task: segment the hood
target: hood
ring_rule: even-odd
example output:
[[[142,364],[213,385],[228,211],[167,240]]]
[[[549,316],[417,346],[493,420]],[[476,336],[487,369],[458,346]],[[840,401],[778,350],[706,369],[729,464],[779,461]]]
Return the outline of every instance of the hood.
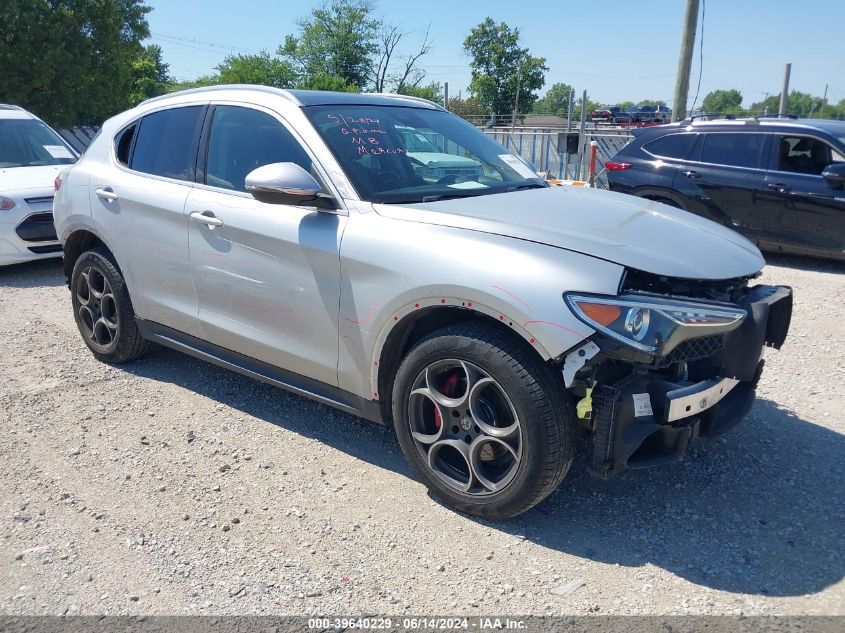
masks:
[[[429,152],[408,152],[408,156],[418,160],[428,167],[439,167],[443,168],[452,167],[480,167],[480,163],[474,160],[467,158],[443,153]]]
[[[0,168],[0,193],[12,193],[35,189],[43,189],[48,188],[52,193],[54,181],[58,173],[70,165],[65,164],[57,165],[5,168]]]
[[[480,231],[522,239],[581,253],[654,274],[693,279],[727,279],[756,273],[766,264],[758,249],[750,242],[732,230],[689,213],[656,202],[607,191],[564,186],[407,205],[373,205],[379,214],[392,218]]]

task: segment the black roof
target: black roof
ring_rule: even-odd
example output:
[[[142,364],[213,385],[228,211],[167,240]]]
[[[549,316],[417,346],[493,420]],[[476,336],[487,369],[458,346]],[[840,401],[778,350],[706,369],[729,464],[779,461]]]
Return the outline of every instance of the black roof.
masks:
[[[310,90],[288,90],[290,94],[304,106],[325,105],[357,105],[380,106],[398,106],[433,109],[443,109],[436,104],[426,100],[397,94],[385,95],[373,93],[369,94]]]
[[[819,131],[840,138],[845,137],[845,121],[818,119],[797,119],[770,117],[762,117],[757,119],[729,119],[682,121],[646,129],[653,131],[673,129],[696,130],[719,129],[728,129],[742,131],[790,131],[795,132],[803,130],[808,131]]]

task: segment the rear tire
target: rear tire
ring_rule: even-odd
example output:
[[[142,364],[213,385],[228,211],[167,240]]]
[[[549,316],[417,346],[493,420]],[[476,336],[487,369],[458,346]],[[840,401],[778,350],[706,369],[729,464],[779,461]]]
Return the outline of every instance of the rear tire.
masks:
[[[111,254],[105,248],[97,247],[81,254],[75,263],[71,277],[71,289],[74,318],[85,343],[98,360],[111,364],[117,364],[137,359],[147,352],[149,344],[142,336],[135,321],[135,314],[124,279]]]
[[[491,519],[509,518],[526,511],[554,492],[572,464],[576,428],[572,407],[561,384],[537,355],[520,338],[481,322],[448,326],[431,334],[412,347],[398,369],[392,396],[394,426],[403,452],[414,470],[434,495],[459,511]]]

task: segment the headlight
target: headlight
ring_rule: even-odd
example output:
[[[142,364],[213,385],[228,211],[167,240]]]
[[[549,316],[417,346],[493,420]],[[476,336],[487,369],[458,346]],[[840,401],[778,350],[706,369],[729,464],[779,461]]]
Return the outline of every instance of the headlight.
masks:
[[[666,355],[683,340],[727,332],[739,327],[746,315],[744,309],[652,297],[623,296],[613,297],[567,294],[564,299],[575,315],[591,327],[633,348],[653,354]]]

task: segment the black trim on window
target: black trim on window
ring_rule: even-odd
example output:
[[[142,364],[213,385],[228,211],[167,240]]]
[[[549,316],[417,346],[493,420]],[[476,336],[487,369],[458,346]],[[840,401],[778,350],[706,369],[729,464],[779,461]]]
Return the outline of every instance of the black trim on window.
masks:
[[[115,156],[119,163],[127,167],[131,161],[132,152],[137,134],[138,121],[137,120],[122,128],[115,136],[113,141]],[[131,138],[127,139],[129,142],[129,146],[126,150],[125,161],[121,159],[122,151],[121,149],[123,141],[127,134],[131,134]]]
[[[210,131],[213,120],[216,105],[212,104],[207,107],[200,128],[200,133],[197,145],[197,152],[195,162],[195,166],[194,181],[201,184],[206,184],[206,177],[208,153],[208,143],[210,136]]]

